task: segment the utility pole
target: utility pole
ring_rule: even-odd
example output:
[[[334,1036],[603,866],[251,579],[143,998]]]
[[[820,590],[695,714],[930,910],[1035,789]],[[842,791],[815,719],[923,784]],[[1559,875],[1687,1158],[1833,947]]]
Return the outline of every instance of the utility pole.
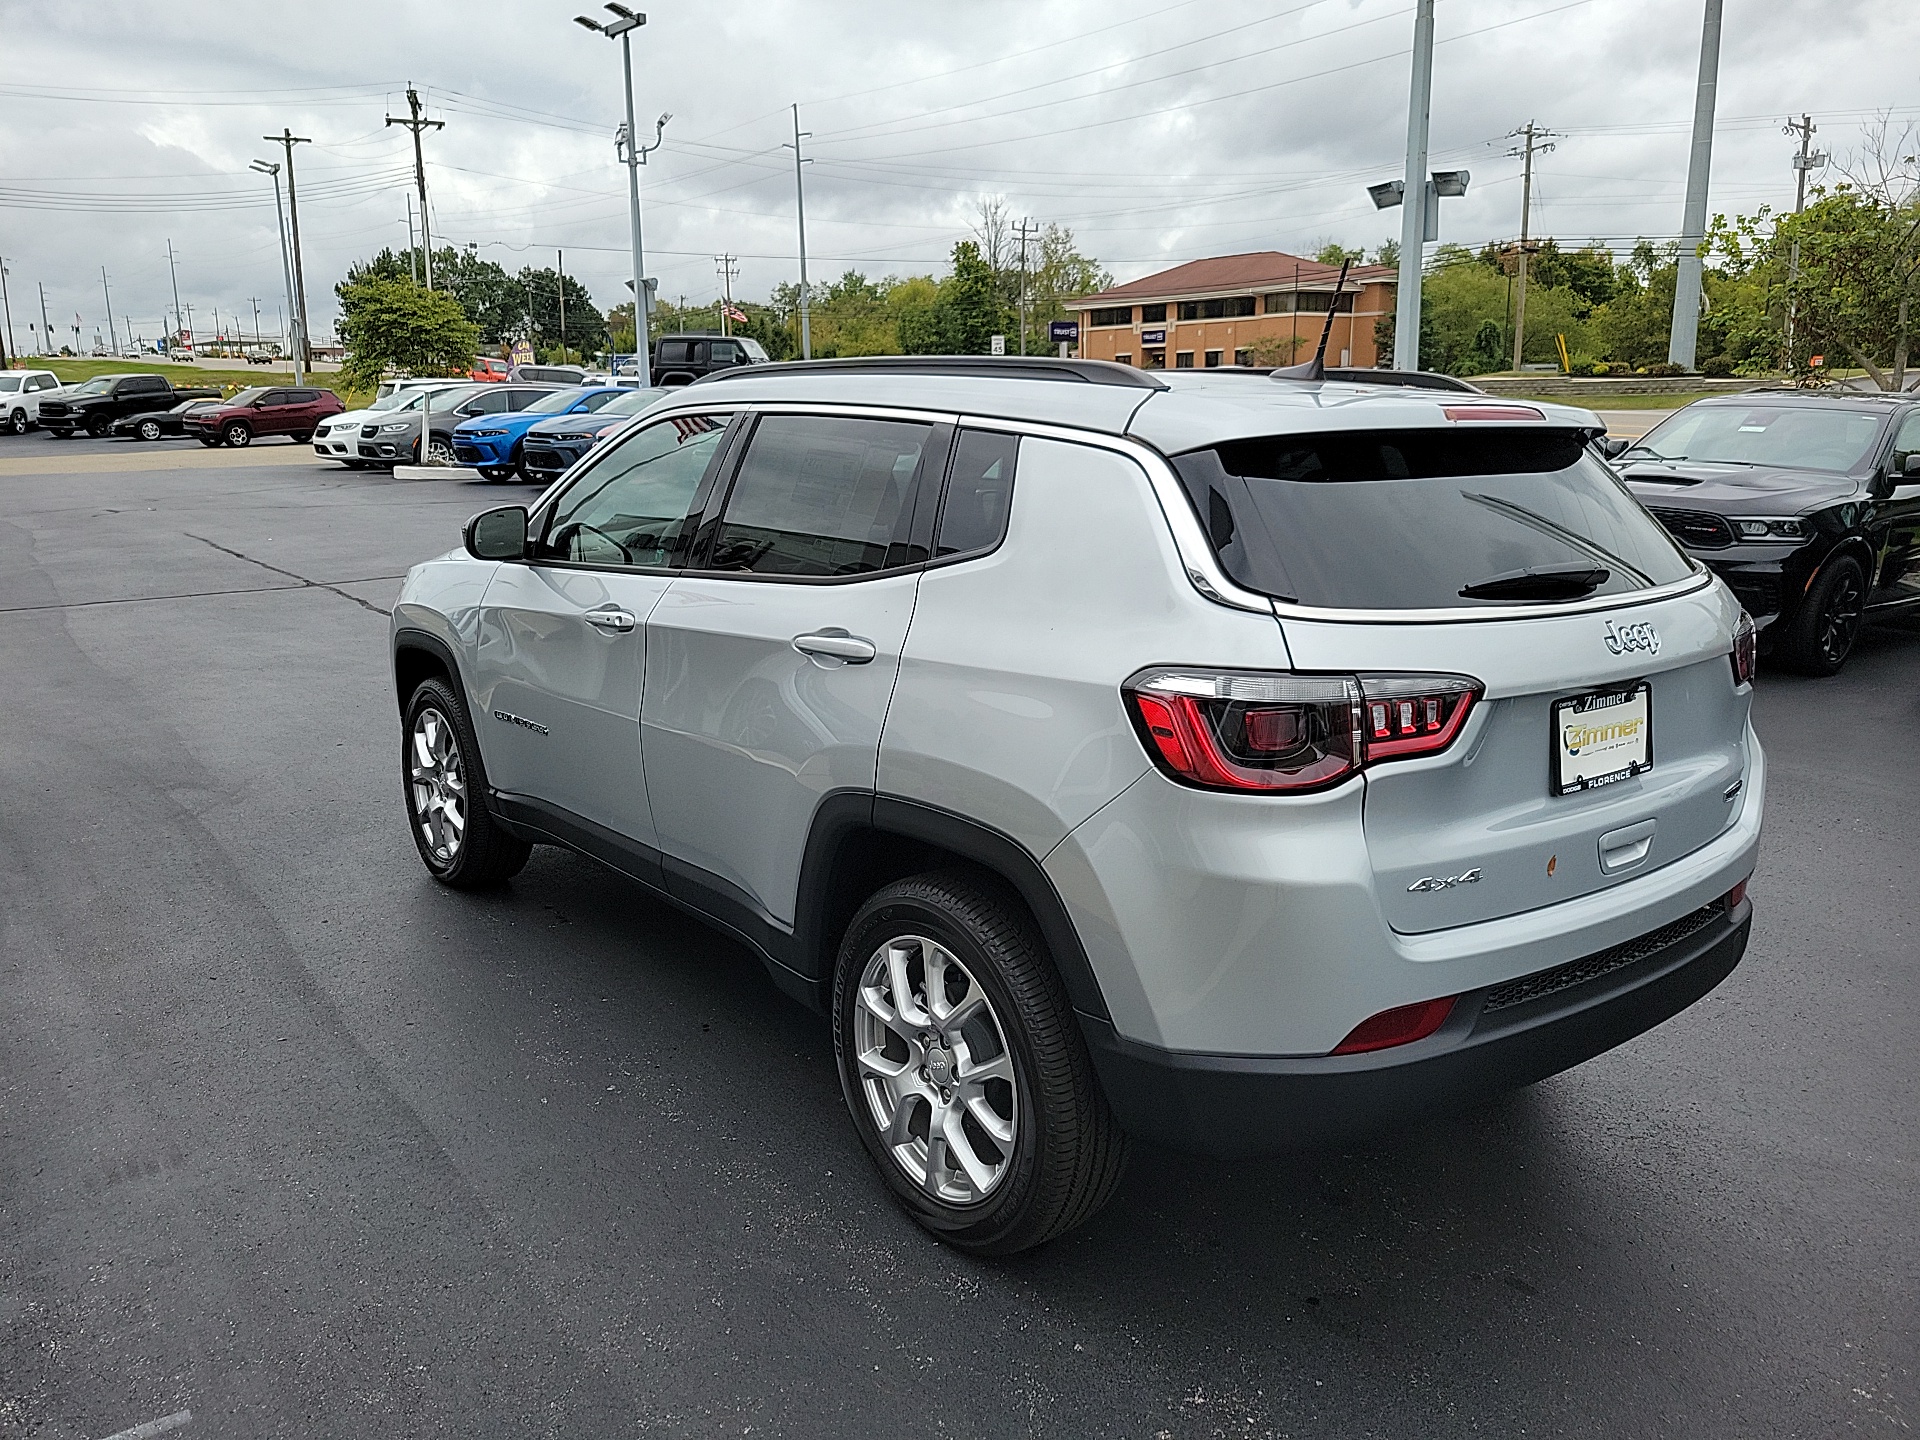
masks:
[[[534,308],[534,295],[533,284],[530,275],[524,282],[527,292],[528,322],[529,326],[528,337],[529,346],[534,349],[537,362],[537,325]]]
[[[43,282],[36,282],[39,290],[42,323],[43,343],[49,347],[53,344],[50,323],[48,319]],[[47,353],[52,353],[51,347]]]
[[[715,257],[718,273],[722,281],[723,293],[721,315],[721,330],[723,336],[730,335],[729,317],[728,313],[731,308],[731,281],[739,272],[736,262],[738,257],[731,254],[724,254]]]
[[[1796,215],[1803,213],[1808,170],[1827,163],[1826,153],[1810,150],[1811,135],[1817,131],[1809,115],[1803,114],[1798,122],[1788,120],[1783,133],[1799,136],[1799,149],[1792,162],[1796,175]],[[1796,288],[1800,258],[1800,242],[1797,234],[1790,247],[1787,308],[1783,367],[1790,375],[1794,370],[1796,315]]]
[[[103,265],[101,269],[103,289],[106,307],[110,348],[116,355],[119,349],[116,326],[113,317],[107,271]]]
[[[1412,56],[1403,198],[1403,217],[1396,304],[1394,368],[1403,371],[1418,371],[1420,358],[1421,290],[1425,235],[1427,170],[1434,25],[1434,0],[1417,0]]]
[[[445,121],[423,119],[421,112],[421,104],[416,90],[410,82],[406,92],[410,113],[409,117],[385,116],[386,126],[401,125],[412,131],[415,155],[416,183],[418,188],[426,288],[433,289],[431,237],[421,135],[426,128],[444,128]],[[291,188],[291,169],[288,180]]]
[[[168,350],[170,358],[182,329],[182,325],[175,258],[169,237],[166,243],[175,305],[174,316],[173,338],[169,341]],[[284,259],[284,232],[282,238]]]
[[[304,385],[304,331],[294,300],[293,272],[289,254],[287,231],[281,207],[278,177],[279,165],[254,159],[249,167],[257,172],[269,174],[274,181],[277,231],[282,252],[286,313],[290,320],[289,349],[297,385]]]
[[[561,349],[561,365],[569,363],[569,354],[565,314],[564,261],[563,251],[556,249],[557,261],[559,322]]]
[[[0,308],[4,309],[6,341],[5,353],[0,355],[0,368],[4,368],[8,363],[7,355],[11,355],[17,358],[18,354],[13,335],[10,308],[10,297],[7,290],[6,279],[9,272],[4,262],[4,258],[0,256]]]
[[[1556,133],[1539,128],[1531,119],[1524,127],[1510,133],[1509,138],[1524,137],[1523,146],[1508,150],[1507,154],[1524,156],[1523,199],[1513,316],[1513,368],[1517,373],[1522,367],[1530,243],[1530,203],[1534,155],[1556,148],[1547,137]]]
[[[253,309],[255,322],[254,342],[257,347],[262,339],[260,328],[259,303],[258,297],[249,297]]]
[[[1028,276],[1028,240],[1039,233],[1030,216],[1021,220],[1015,232],[1020,244],[1020,277],[1019,310],[1020,337],[1019,352],[1023,357],[1027,354]]]
[[[1690,372],[1696,368],[1699,317],[1702,291],[1702,260],[1699,252],[1705,237],[1723,0],[1705,0],[1691,150],[1669,346],[1669,361]]]
[[[811,134],[799,129],[798,107],[796,102],[792,107],[794,123],[794,140],[792,144],[795,160],[796,194],[796,208],[798,223],[800,287],[799,296],[802,358],[811,360],[809,300],[806,260],[803,183],[801,141]]]
[[[417,286],[420,282],[419,263],[419,256],[416,246],[412,195],[407,196],[407,224],[409,232],[409,256],[410,276],[413,284]]]
[[[292,305],[299,331],[295,357],[297,384],[304,384],[303,370],[311,365],[311,343],[307,312],[297,211],[297,196],[293,160],[293,146],[300,143],[311,143],[307,137],[292,137],[290,129],[283,129],[283,135],[262,137],[284,145],[286,161],[288,209],[290,218],[291,252]],[[275,172],[276,198],[278,194],[278,176]]]

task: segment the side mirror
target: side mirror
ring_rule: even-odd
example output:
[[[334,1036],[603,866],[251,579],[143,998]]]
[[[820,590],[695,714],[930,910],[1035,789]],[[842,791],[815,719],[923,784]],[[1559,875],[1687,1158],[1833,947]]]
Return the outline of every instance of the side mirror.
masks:
[[[250,408],[257,410],[266,408],[266,402],[263,400],[257,400],[251,403]]]
[[[1611,459],[1616,458],[1625,452],[1631,446],[1632,442],[1624,437],[1607,436],[1602,438],[1597,442],[1602,454]]]
[[[468,522],[463,533],[465,547],[470,555],[480,559],[504,561],[525,559],[527,554],[529,513],[524,506],[509,505],[482,512]]]
[[[1905,458],[1902,472],[1903,476],[1910,477],[1920,476],[1920,451],[1908,454]]]

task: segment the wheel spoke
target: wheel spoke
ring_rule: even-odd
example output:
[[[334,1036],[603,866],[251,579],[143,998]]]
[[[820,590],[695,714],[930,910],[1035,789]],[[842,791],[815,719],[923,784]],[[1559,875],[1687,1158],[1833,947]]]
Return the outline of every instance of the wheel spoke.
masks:
[[[865,1073],[882,1081],[894,1082],[903,1078],[914,1079],[913,1072],[918,1063],[918,1057],[911,1053],[903,1060],[896,1062],[889,1060],[879,1048],[860,1051],[856,1058],[858,1066]]]
[[[981,1093],[966,1094],[965,1103],[966,1109],[989,1136],[1004,1147],[1011,1145],[1015,1133],[1013,1119],[1001,1116]]]
[[[994,1180],[997,1170],[980,1159],[974,1149],[961,1121],[961,1109],[954,1107],[947,1110],[942,1130],[947,1155],[956,1163],[954,1168],[963,1173],[970,1188],[976,1195],[984,1193]]]
[[[909,943],[896,942],[887,946],[886,961],[892,988],[892,999],[896,1012],[902,1021],[909,1025],[923,1027],[931,1024],[931,1019],[914,995],[907,971],[908,958],[917,947]]]
[[[942,1172],[947,1168],[947,1140],[937,1122],[940,1118],[937,1112],[930,1123],[925,1174],[922,1181],[923,1189],[936,1200],[941,1199]]]
[[[989,1080],[1004,1080],[1010,1082],[1014,1079],[1010,1057],[1004,1052],[978,1064],[973,1064],[969,1055],[967,1064],[959,1068],[956,1078],[958,1083],[968,1086],[977,1086]]]

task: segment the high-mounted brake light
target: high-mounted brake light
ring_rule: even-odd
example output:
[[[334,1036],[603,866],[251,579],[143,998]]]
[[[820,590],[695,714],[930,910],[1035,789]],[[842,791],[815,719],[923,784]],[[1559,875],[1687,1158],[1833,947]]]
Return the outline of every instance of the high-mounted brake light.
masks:
[[[1154,669],[1134,676],[1122,688],[1148,754],[1170,777],[1202,788],[1264,792],[1300,792],[1335,784],[1369,764],[1442,751],[1456,739],[1481,688],[1478,681],[1455,675],[1381,674],[1338,676],[1203,670]]]
[[[1544,412],[1524,406],[1476,405],[1449,405],[1442,408],[1446,418],[1453,421],[1510,422],[1543,422],[1546,417]]]
[[[1742,610],[1734,632],[1731,660],[1736,685],[1748,684],[1753,680],[1757,667],[1757,631],[1751,616]]]

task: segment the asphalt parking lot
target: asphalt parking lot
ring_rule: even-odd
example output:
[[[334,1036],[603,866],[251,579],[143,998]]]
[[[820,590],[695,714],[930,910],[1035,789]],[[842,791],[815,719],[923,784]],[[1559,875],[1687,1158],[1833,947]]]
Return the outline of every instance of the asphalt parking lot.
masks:
[[[1920,1420],[1920,925],[1916,916],[1920,624],[1872,630],[1836,681],[1762,675],[1756,720],[1773,762],[1753,947],[1723,987],[1669,1024],[1564,1076],[1422,1131],[1357,1147],[1232,1165],[1143,1150],[1116,1202],[1082,1231],[1017,1262],[978,1263],[935,1245],[890,1205],[842,1111],[825,1024],[779,997],[747,955],[585,860],[544,849],[504,893],[460,895],[431,884],[405,835],[384,614],[409,563],[455,546],[465,516],[526,489],[342,471],[291,445],[212,451],[0,436],[0,1437],[92,1440],[190,1409],[189,1437],[434,1435],[1741,1436],[1907,1435]]]

